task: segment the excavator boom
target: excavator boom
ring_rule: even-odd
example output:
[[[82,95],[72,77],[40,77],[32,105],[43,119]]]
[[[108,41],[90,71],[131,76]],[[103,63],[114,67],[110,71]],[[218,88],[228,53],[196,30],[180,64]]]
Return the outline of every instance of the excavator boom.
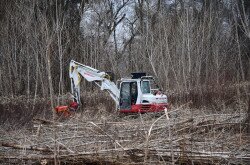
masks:
[[[73,60],[72,59],[70,63],[69,74],[71,82],[71,91],[74,96],[75,101],[79,104],[80,104],[80,84],[82,76],[85,79],[90,82],[95,82],[101,89],[102,90],[107,90],[112,98],[116,103],[116,105],[119,105],[119,97],[120,93],[119,90],[114,82],[111,81],[110,75],[105,72],[102,72],[98,70],[88,66],[84,65]]]

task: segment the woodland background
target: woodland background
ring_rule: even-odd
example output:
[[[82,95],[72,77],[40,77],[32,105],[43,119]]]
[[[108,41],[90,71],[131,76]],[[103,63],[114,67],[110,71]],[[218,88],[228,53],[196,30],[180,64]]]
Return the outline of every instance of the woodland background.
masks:
[[[153,160],[156,164],[169,162],[183,164],[245,164],[249,164],[250,156],[249,138],[250,128],[250,6],[250,0],[0,0],[0,145],[0,163],[25,164],[33,162],[40,164],[44,160],[51,164],[65,163],[78,164],[88,163],[101,164],[110,164],[109,162],[128,164],[150,164]],[[129,76],[131,72],[146,72],[156,78],[160,87],[168,97],[171,109],[162,116],[156,119],[154,114],[143,114],[136,118],[129,116],[119,117],[120,113],[115,113],[115,105],[105,92],[101,92],[91,83],[82,80],[81,87],[81,106],[76,114],[67,119],[60,121],[60,116],[55,115],[54,106],[66,104],[70,90],[69,65],[71,59],[102,71],[113,71],[116,79]]]
[[[116,0],[35,0],[0,0],[0,96],[9,97],[24,95],[30,98],[54,96],[60,96],[70,91],[70,83],[68,73],[69,62],[72,59],[102,71],[111,71],[115,73],[116,79],[127,76],[132,72],[143,71],[156,77],[160,86],[169,96],[195,97],[198,102],[209,100],[209,97],[223,98],[227,96],[233,97],[242,95],[247,96],[248,89],[245,84],[249,82],[250,76],[250,26],[250,1],[245,0]],[[92,91],[94,85],[84,82],[82,90]],[[227,93],[233,89],[233,95]]]

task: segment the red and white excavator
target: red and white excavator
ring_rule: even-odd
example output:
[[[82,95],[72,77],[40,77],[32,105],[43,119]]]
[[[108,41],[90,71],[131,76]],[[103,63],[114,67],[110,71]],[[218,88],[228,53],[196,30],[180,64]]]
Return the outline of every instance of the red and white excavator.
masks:
[[[71,92],[74,96],[74,100],[68,108],[76,109],[80,103],[80,83],[82,78],[86,78],[85,79],[90,82],[94,82],[98,86],[99,86],[101,90],[106,90],[110,95],[115,102],[117,110],[122,113],[136,113],[157,112],[162,111],[168,107],[168,103],[167,96],[158,89],[152,76],[148,76],[144,73],[132,73],[132,78],[123,78],[117,81],[116,84],[113,81],[113,74],[108,72],[102,72],[98,70],[88,66],[84,65],[73,60],[71,60],[70,64],[69,73],[71,84]]]

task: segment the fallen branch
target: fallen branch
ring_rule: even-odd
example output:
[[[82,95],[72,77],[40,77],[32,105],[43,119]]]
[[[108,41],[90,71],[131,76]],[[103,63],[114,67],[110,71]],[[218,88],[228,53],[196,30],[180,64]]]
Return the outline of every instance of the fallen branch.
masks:
[[[31,146],[24,146],[12,143],[3,143],[5,142],[1,143],[1,146],[6,147],[10,147],[14,149],[21,149],[32,150],[36,151],[49,152],[54,152],[49,148],[48,147],[44,148]]]

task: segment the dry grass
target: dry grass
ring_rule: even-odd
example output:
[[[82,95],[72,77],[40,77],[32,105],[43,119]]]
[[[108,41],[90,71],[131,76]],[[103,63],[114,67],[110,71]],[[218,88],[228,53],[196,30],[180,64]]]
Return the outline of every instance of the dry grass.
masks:
[[[1,163],[10,163],[23,162],[28,163],[41,162],[49,164],[53,162],[53,152],[54,144],[56,144],[58,149],[58,158],[61,163],[78,164],[88,163],[103,164],[175,164],[246,164],[250,162],[250,150],[249,137],[244,132],[244,126],[242,123],[246,116],[246,106],[243,104],[239,104],[233,108],[223,108],[219,111],[204,108],[198,109],[189,108],[188,104],[178,107],[174,107],[165,114],[148,114],[121,117],[118,113],[108,112],[105,107],[101,104],[93,109],[83,111],[68,119],[55,122],[58,137],[54,140],[52,121],[42,120],[39,119],[33,120],[33,128],[26,127],[18,130],[15,129],[6,131],[2,126],[0,131],[1,135],[0,139],[2,143],[0,150],[0,159]]]

